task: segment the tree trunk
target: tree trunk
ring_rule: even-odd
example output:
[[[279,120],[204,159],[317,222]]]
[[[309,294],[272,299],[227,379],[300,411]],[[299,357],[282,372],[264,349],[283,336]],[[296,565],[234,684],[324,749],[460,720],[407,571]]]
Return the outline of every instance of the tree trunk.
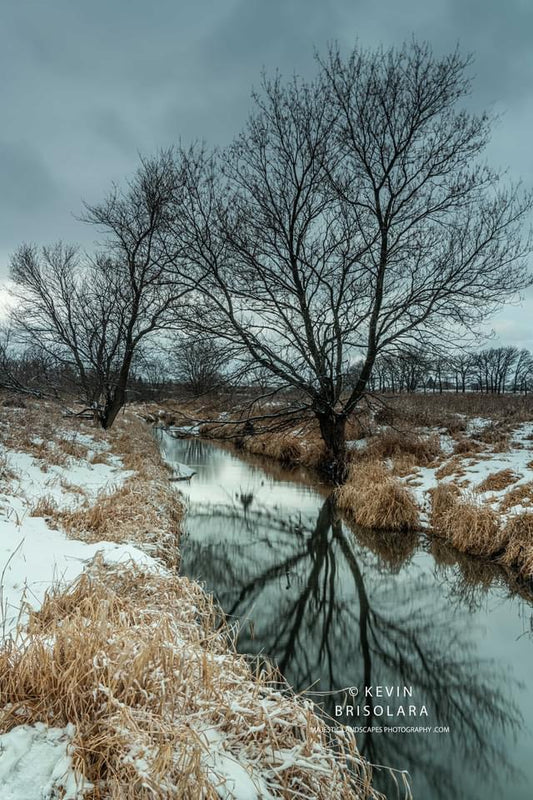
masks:
[[[112,397],[106,403],[100,415],[100,424],[104,430],[110,429],[118,414],[124,405],[126,400],[126,393],[124,389],[117,388]]]
[[[326,457],[324,465],[324,470],[328,477],[336,484],[341,484],[346,480],[347,472],[346,443],[345,437],[346,417],[330,410],[325,412],[315,412],[319,423],[321,435],[326,447]]]
[[[126,402],[128,381],[133,355],[133,348],[130,344],[127,349],[114,390],[106,399],[106,403],[101,415],[101,424],[104,429],[110,429],[118,414]]]

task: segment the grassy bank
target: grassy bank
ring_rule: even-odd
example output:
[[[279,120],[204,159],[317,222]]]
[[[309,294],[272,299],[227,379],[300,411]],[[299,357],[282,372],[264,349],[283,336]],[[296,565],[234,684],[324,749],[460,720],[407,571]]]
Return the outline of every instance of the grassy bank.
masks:
[[[28,400],[23,406],[8,399],[0,409],[2,606],[3,636],[0,651],[0,744],[13,770],[0,766],[0,776],[15,799],[32,796],[102,799],[183,798],[354,798],[373,798],[369,768],[357,752],[355,737],[348,727],[332,732],[316,714],[311,702],[295,695],[266,667],[259,669],[235,651],[234,633],[223,621],[212,599],[198,584],[178,575],[180,518],[184,512],[149,429],[131,410],[106,435],[84,422],[64,417],[56,405]]]

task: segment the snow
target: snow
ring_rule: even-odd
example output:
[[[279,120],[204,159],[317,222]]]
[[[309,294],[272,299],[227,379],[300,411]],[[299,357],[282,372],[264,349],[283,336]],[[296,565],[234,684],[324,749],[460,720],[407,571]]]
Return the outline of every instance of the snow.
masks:
[[[357,450],[366,448],[368,442],[368,438],[362,438],[357,440],[350,440],[346,441],[346,448],[349,450]]]
[[[0,633],[5,636],[13,632],[19,618],[23,621],[27,612],[27,603],[36,610],[40,607],[46,591],[57,582],[67,583],[77,578],[87,563],[99,552],[107,563],[131,560],[152,569],[159,569],[158,563],[133,545],[107,542],[89,543],[69,538],[60,531],[50,529],[43,517],[30,516],[32,508],[41,498],[47,498],[63,508],[78,505],[84,497],[66,488],[70,485],[82,487],[86,497],[93,498],[102,490],[110,490],[122,484],[132,473],[124,470],[120,458],[109,456],[110,464],[92,464],[88,461],[70,458],[66,466],[49,465],[27,453],[2,449],[7,468],[15,476],[6,482],[4,493],[0,495]],[[78,434],[77,441],[96,447],[96,443],[89,435]]]
[[[99,552],[106,563],[122,562],[130,560],[152,569],[158,569],[158,563],[133,545],[106,542],[88,543],[68,538],[61,532],[49,529],[44,518],[27,516],[21,519],[0,509],[0,599],[1,631],[4,636],[14,632],[19,615],[23,620],[26,614],[25,604],[29,603],[33,609],[38,609],[43,601],[46,590],[57,582],[66,583],[76,579],[90,560]]]
[[[172,465],[174,472],[175,476],[179,478],[186,479],[190,478],[196,474],[196,472],[188,466],[182,463],[178,462],[173,462]]]
[[[226,750],[224,735],[214,728],[210,728],[200,732],[200,738],[205,746],[202,761],[211,782],[222,800],[269,800],[273,797],[262,777],[254,772],[253,765],[244,763]],[[241,753],[241,760],[246,761]]]
[[[532,441],[528,437],[533,436],[533,422],[519,424],[515,429],[511,438],[509,451],[501,453],[482,451],[477,456],[461,459],[456,468],[461,471],[460,481],[462,493],[470,496],[474,493],[478,502],[487,503],[498,510],[501,502],[509,490],[533,481],[533,470],[530,465],[533,461]],[[422,511],[422,527],[428,526],[428,515],[431,506],[429,491],[441,483],[453,482],[457,478],[453,474],[437,480],[436,473],[446,460],[435,467],[417,467],[404,480],[414,495],[417,502]],[[515,482],[503,489],[480,492],[476,491],[477,487],[490,475],[505,470],[511,470],[516,476]],[[472,432],[481,430],[492,421],[481,418],[473,418],[469,423],[468,427]],[[526,506],[517,503],[512,509],[513,514],[527,510]],[[500,511],[503,521],[509,516]],[[523,503],[527,502],[525,497]]]
[[[123,469],[121,460],[115,456],[109,456],[109,464],[93,464],[85,460],[70,459],[66,466],[47,465],[45,472],[42,468],[44,461],[34,457],[26,452],[4,451],[8,468],[17,476],[12,480],[10,488],[15,494],[24,495],[27,501],[34,502],[45,495],[56,501],[79,502],[79,495],[73,496],[61,486],[61,481],[81,487],[87,495],[94,497],[100,490],[110,490],[122,484],[132,473]]]
[[[473,417],[468,419],[466,426],[465,432],[466,436],[471,437],[475,437],[475,434],[479,434],[486,428],[492,425],[492,420],[487,418],[479,417]]]
[[[201,425],[197,424],[192,425],[174,426],[168,426],[167,430],[172,434],[176,434],[180,437],[194,436],[199,434]]]
[[[42,723],[17,726],[8,732],[0,735],[0,795],[3,800],[60,800],[77,800],[93,787],[74,772],[69,750],[76,729],[72,725],[67,725],[64,729],[49,727]]]
[[[163,569],[157,561],[133,545],[108,542],[89,543],[69,538],[60,531],[51,529],[44,518],[30,515],[33,507],[42,498],[50,499],[62,508],[75,506],[84,496],[68,488],[73,485],[82,488],[85,498],[94,498],[101,490],[110,490],[122,484],[132,473],[125,470],[119,457],[108,455],[108,464],[90,464],[91,453],[103,451],[107,446],[93,440],[89,435],[76,434],[75,441],[89,448],[87,459],[68,458],[66,465],[51,465],[27,453],[9,450],[0,446],[0,454],[5,462],[5,477],[0,498],[0,633],[2,637],[19,636],[18,645],[23,646],[23,628],[30,607],[37,610],[42,604],[46,591],[53,586],[65,585],[76,579],[98,552],[106,563],[131,562],[157,572]],[[0,736],[0,797],[5,800],[80,800],[91,785],[82,786],[72,767],[69,747],[75,730],[72,724],[61,730],[37,722],[33,725],[21,725]]]

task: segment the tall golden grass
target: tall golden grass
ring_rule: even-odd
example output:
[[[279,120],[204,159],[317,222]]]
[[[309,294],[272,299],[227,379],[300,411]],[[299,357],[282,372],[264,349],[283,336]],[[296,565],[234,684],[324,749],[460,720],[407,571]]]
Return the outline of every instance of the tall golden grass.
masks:
[[[412,456],[418,465],[425,465],[432,462],[442,454],[438,436],[432,435],[424,437],[417,435],[411,431],[403,431],[391,429],[386,429],[371,438],[364,450],[354,452],[375,459],[391,459],[408,456]]]
[[[60,508],[50,497],[42,497],[32,510],[78,539],[134,541],[173,569],[153,573],[130,564],[108,566],[98,556],[74,584],[49,591],[40,610],[29,612],[29,624],[0,645],[0,731],[39,721],[52,726],[75,724],[73,764],[87,783],[87,800],[217,799],[225,781],[209,754],[208,735],[213,732],[221,739],[226,757],[239,761],[267,787],[271,797],[293,799],[301,796],[353,800],[378,797],[371,787],[371,770],[359,754],[350,728],[329,728],[309,700],[295,696],[271,667],[254,665],[235,652],[234,636],[211,599],[198,584],[176,575],[180,517],[183,510],[149,428],[129,412],[119,419],[111,432],[94,434],[108,442],[111,450],[132,473],[117,489],[100,493],[96,498],[65,480],[64,490],[80,495],[76,508]],[[56,411],[45,408],[39,421],[32,405],[19,428],[11,424],[7,437],[14,448],[27,450],[46,465],[50,450],[34,438],[48,431],[53,443],[64,425]],[[66,445],[64,458],[77,458],[82,454]],[[93,463],[109,460],[106,454],[93,458]],[[40,427],[34,436],[33,421]]]
[[[395,530],[416,529],[419,525],[419,510],[415,499],[411,492],[391,474],[383,464],[376,462],[365,462],[351,465],[347,482],[335,491],[337,506],[341,512],[358,525],[369,528]]]
[[[61,509],[52,499],[45,497],[40,499],[31,510],[31,515],[45,517],[51,526],[64,530],[69,537],[89,542],[110,541],[119,543],[128,542],[134,543],[169,566],[177,567],[179,560],[179,539],[183,507],[176,493],[169,483],[155,478],[149,480],[135,476],[127,479],[123,486],[111,491],[103,490],[93,500],[85,498],[81,505],[73,509]]]
[[[169,566],[176,567],[179,562],[179,540],[183,506],[176,491],[168,479],[169,470],[163,461],[156,443],[149,429],[136,415],[128,414],[120,418],[109,434],[108,442],[112,453],[119,456],[124,467],[132,472],[120,487],[101,490],[96,497],[89,497],[81,487],[68,483],[64,488],[71,493],[77,493],[83,498],[75,508],[63,508],[49,497],[42,497],[35,503],[30,512],[34,516],[44,516],[51,526],[64,530],[68,536],[90,542],[106,541],[134,543]],[[39,455],[33,450],[33,456],[43,458],[45,464],[49,463],[46,453]],[[91,463],[102,463],[103,459],[93,457]],[[79,454],[75,447],[70,449],[71,454]],[[107,451],[101,453],[108,459]]]
[[[504,531],[506,542],[505,550],[500,560],[502,564],[515,570],[524,578],[528,580],[533,580],[533,512],[521,512],[510,517]]]
[[[442,483],[432,491],[432,501],[431,524],[434,530],[448,539],[454,547],[463,552],[489,557],[493,556],[500,552],[504,546],[505,541],[501,531],[499,514],[490,506],[482,503],[474,496],[462,495],[456,486]]]
[[[528,482],[520,484],[510,489],[505,494],[500,504],[500,510],[507,511],[518,505],[527,506],[531,506],[533,503],[533,481],[528,481]]]
[[[151,574],[130,564],[106,566],[98,557],[86,572],[66,590],[49,591],[40,611],[33,613],[23,642],[6,641],[0,651],[0,692],[4,702],[0,714],[0,730],[6,731],[20,724],[40,721],[52,726],[76,725],[72,759],[76,769],[92,787],[84,796],[91,800],[191,800],[219,798],[215,785],[224,781],[210,762],[205,731],[214,731],[222,738],[225,754],[254,770],[268,786],[270,796],[278,798],[312,797],[336,800],[374,798],[369,768],[357,753],[353,731],[345,727],[338,736],[315,714],[310,703],[280,689],[277,675],[263,667],[254,671],[245,658],[236,654],[228,627],[217,627],[219,612],[197,583],[176,576]]]

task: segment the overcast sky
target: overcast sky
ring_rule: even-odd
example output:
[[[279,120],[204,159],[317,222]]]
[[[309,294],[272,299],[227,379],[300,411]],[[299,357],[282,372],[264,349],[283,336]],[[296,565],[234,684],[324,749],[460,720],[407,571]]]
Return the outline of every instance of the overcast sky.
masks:
[[[488,154],[493,165],[508,167],[511,176],[533,186],[533,2],[527,0],[265,0],[47,0],[3,0],[1,5],[0,60],[2,122],[0,128],[0,280],[7,278],[9,255],[21,241],[44,243],[61,238],[88,246],[95,233],[75,219],[83,200],[100,200],[113,180],[120,180],[134,169],[139,152],[146,153],[179,140],[206,139],[211,145],[228,143],[248,115],[250,87],[257,82],[263,67],[309,76],[314,72],[313,51],[336,39],[344,49],[358,41],[365,46],[398,44],[411,36],[430,41],[437,53],[459,47],[475,54],[473,107],[493,109],[502,115]],[[533,291],[520,308],[506,309],[493,323],[500,341],[533,348]]]

